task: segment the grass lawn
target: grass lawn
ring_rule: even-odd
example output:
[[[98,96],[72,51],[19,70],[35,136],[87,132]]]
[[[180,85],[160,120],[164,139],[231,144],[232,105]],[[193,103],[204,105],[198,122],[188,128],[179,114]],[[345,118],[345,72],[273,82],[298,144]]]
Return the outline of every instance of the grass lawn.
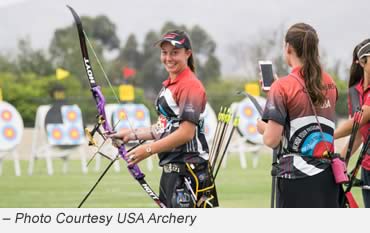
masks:
[[[13,161],[5,160],[3,163],[3,173],[0,177],[0,208],[31,208],[35,207],[46,208],[76,208],[85,195],[96,181],[105,166],[107,162],[103,163],[99,172],[94,171],[94,163],[90,166],[88,174],[82,174],[80,166],[80,161],[76,160],[69,161],[69,170],[67,174],[61,173],[62,165],[60,160],[54,160],[54,175],[50,176],[46,175],[46,167],[44,159],[36,161],[35,170],[32,176],[27,176],[28,161],[21,161],[22,176],[18,177],[14,176]],[[247,155],[248,169],[241,169],[239,162],[239,157],[234,155],[229,157],[226,169],[221,168],[216,181],[219,198],[221,207],[242,208],[268,208],[270,204],[270,199],[271,179],[270,172],[271,156],[261,154],[257,168],[252,168],[251,156]],[[112,167],[82,207],[99,208],[97,207],[110,208],[123,208],[156,207],[155,203],[151,199],[142,189],[138,183],[129,174],[121,160],[121,172],[115,172]],[[146,175],[146,180],[157,193],[160,173],[160,169],[155,168],[151,171],[146,171],[146,164],[144,161],[140,166]],[[354,188],[353,192],[361,207],[363,206],[361,194],[359,189]]]

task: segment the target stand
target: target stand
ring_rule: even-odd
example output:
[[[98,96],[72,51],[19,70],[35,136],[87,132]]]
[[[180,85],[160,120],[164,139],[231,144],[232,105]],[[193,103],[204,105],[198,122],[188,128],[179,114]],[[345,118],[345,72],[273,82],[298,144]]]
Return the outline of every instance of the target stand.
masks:
[[[53,164],[53,158],[61,158],[63,161],[62,173],[67,173],[68,167],[68,160],[71,154],[78,153],[81,160],[81,169],[84,174],[88,172],[86,158],[87,151],[84,147],[85,141],[85,136],[83,128],[82,116],[80,108],[76,105],[62,105],[60,111],[62,122],[58,123],[51,123],[45,124],[45,120],[48,113],[52,107],[51,105],[43,105],[38,107],[35,120],[35,126],[33,134],[33,139],[29,163],[28,174],[32,175],[34,170],[35,162],[37,159],[41,158],[46,160],[46,166],[48,175],[52,175],[54,173]]]
[[[234,134],[226,156],[230,153],[239,153],[240,164],[243,169],[247,169],[247,161],[245,157],[246,153],[252,153],[252,167],[255,168],[258,166],[259,157],[258,153],[263,145],[263,140],[262,135],[259,134],[257,130],[257,120],[260,116],[257,110],[249,98],[246,98],[241,101],[231,104],[231,111],[240,117],[239,124],[237,130]],[[264,98],[259,96],[255,96],[256,99],[263,108],[267,100]],[[223,165],[225,168],[227,159],[225,159]]]
[[[23,121],[21,116],[17,110],[10,104],[4,101],[0,101],[0,175],[2,175],[2,164],[3,160],[6,156],[10,154],[14,161],[15,176],[20,176],[21,172],[18,152],[16,148],[20,143],[22,139],[24,127]]]

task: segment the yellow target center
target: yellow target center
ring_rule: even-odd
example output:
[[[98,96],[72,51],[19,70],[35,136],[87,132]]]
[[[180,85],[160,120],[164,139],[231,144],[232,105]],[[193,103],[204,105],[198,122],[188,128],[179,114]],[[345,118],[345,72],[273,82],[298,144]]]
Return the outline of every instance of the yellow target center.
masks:
[[[142,111],[137,111],[136,114],[136,118],[141,120],[144,119],[144,112]]]
[[[2,119],[5,121],[9,121],[11,118],[11,112],[7,111],[3,111],[5,112],[2,112]]]
[[[249,117],[253,115],[253,111],[250,107],[246,107],[244,110],[245,115]]]
[[[79,132],[75,129],[73,129],[70,133],[71,138],[75,139],[79,137]]]
[[[70,121],[71,119],[71,121],[75,120],[77,116],[75,112],[69,112],[67,116]]]
[[[257,129],[255,125],[249,125],[248,128],[248,133],[253,134],[257,132]]]
[[[60,131],[58,130],[54,130],[53,133],[53,137],[57,139],[60,139],[61,137],[62,136]]]
[[[10,128],[6,128],[8,129],[5,129],[5,137],[8,138],[13,138],[15,134],[14,130]]]
[[[119,119],[121,120],[125,120],[127,118],[127,114],[123,111],[120,111],[119,114]]]

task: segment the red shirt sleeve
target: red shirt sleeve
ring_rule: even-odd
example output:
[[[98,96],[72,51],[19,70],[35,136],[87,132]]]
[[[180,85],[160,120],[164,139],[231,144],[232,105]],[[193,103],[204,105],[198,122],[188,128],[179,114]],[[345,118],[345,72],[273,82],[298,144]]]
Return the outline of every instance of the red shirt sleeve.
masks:
[[[191,86],[183,87],[180,91],[178,96],[179,116],[181,121],[188,121],[192,122],[197,125],[199,121],[200,115],[204,111],[206,103],[206,96],[205,91],[201,86],[195,85],[197,86]]]
[[[276,80],[272,85],[267,97],[267,100],[263,114],[262,118],[266,123],[268,120],[272,120],[284,126],[286,122],[287,115],[287,111],[286,107],[284,103],[286,102],[284,96],[283,92],[282,87],[280,84],[279,80]]]

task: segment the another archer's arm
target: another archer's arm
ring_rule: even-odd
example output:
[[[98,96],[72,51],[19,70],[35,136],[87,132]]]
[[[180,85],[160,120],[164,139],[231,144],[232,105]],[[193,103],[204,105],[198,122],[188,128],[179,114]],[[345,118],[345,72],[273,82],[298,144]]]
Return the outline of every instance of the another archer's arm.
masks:
[[[354,121],[353,116],[352,118],[347,120],[343,123],[335,130],[334,135],[334,139],[336,139],[344,137],[350,135],[351,133]],[[361,127],[370,121],[370,106],[365,105],[361,107],[363,112],[362,115],[362,117],[359,128],[360,127]]]
[[[360,132],[357,132],[351,152],[349,156],[350,156],[356,152],[362,143],[362,140]],[[342,158],[345,158],[347,152],[348,146],[348,141],[345,146],[342,148],[341,153],[340,152]]]

